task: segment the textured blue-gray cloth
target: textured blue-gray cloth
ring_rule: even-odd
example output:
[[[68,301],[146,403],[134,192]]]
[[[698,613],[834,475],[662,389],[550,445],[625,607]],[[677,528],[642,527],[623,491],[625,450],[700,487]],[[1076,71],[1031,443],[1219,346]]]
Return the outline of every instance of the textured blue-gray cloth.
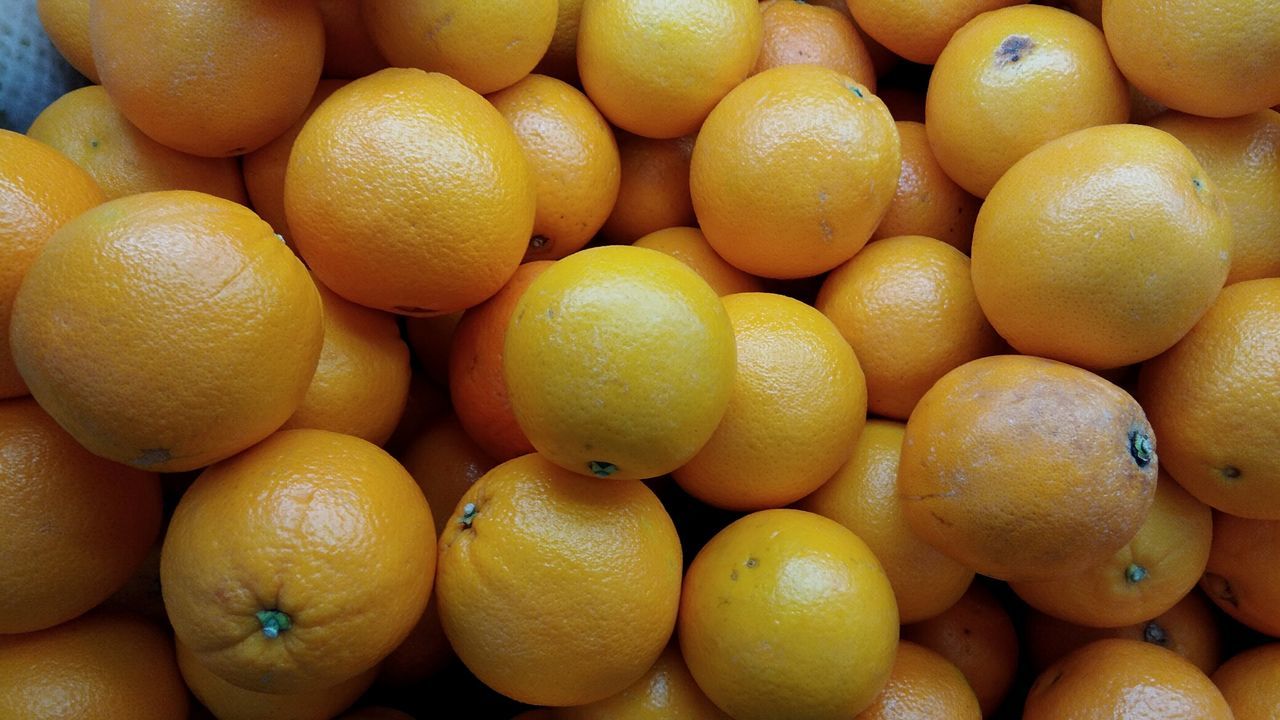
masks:
[[[49,41],[39,21],[35,8],[35,0],[0,0],[0,128],[24,133],[41,110],[68,91],[87,84],[87,80],[66,63]]]

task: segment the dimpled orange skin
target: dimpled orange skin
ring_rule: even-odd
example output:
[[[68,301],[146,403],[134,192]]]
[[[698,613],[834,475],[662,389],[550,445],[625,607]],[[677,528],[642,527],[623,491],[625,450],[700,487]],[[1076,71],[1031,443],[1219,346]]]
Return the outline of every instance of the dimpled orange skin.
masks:
[[[650,233],[636,240],[632,245],[663,252],[683,262],[693,269],[722,297],[730,294],[744,292],[761,292],[764,288],[761,280],[730,265],[713,250],[700,230],[692,227],[672,227]]]
[[[879,559],[894,590],[901,623],[912,623],[938,615],[955,604],[965,592],[974,578],[974,572],[936,550],[915,535],[906,522],[898,497],[897,474],[904,428],[901,423],[873,418],[867,422],[854,447],[853,456],[821,487],[795,504],[796,508],[817,513],[841,523],[863,539]]]
[[[434,0],[428,3],[409,0],[362,0],[362,11],[365,23],[376,46],[393,66],[415,68],[447,74],[478,93],[485,94],[510,86],[529,74],[547,51],[555,30],[558,9],[556,0],[491,0],[484,2],[469,0]]]
[[[0,547],[0,633],[19,633],[44,629],[71,619],[95,607],[121,587],[138,568],[159,533],[161,522],[161,487],[157,475],[109,462],[85,451],[28,397],[0,402],[0,506],[5,508],[1,525],[6,540]]]
[[[1218,296],[1230,268],[1233,232],[1222,195],[1191,153],[1170,134],[1141,125],[1112,125],[1086,129],[1047,143],[1015,164],[994,187],[979,212],[971,255],[974,288],[984,311],[994,328],[1018,351],[1094,368],[1113,368],[1145,360],[1166,350],[1187,333]]]
[[[1137,394],[1168,453],[1162,456],[1162,467],[1199,500],[1219,510],[1244,517],[1280,520],[1280,459],[1275,450],[1280,440],[1280,279],[1261,279],[1234,284],[1224,289],[1212,307],[1192,330],[1167,352],[1145,363],[1140,375]]]
[[[105,195],[91,176],[62,154],[45,144],[6,130],[0,130],[0,399],[26,395],[29,390],[13,362],[10,347],[10,322],[13,300],[26,273],[50,237],[62,225],[105,200]]]
[[[377,673],[376,667],[332,686],[295,694],[281,694],[258,692],[233,685],[201,665],[193,653],[178,641],[176,645],[178,666],[187,685],[196,699],[220,720],[301,720],[329,718],[349,707],[372,685]]]
[[[1180,655],[1149,643],[1123,639],[1103,639],[1078,650],[1044,671],[1030,688],[1023,716],[1024,720],[1039,720],[1124,718],[1128,720],[1232,720],[1232,712],[1222,694],[1204,673]]]
[[[1023,356],[1001,355],[974,360],[948,373],[925,394],[908,420],[898,477],[903,509],[914,532],[937,549],[982,574],[1010,581],[1050,580],[1103,563],[1133,538],[1154,500],[1157,468],[1154,434],[1137,402],[1121,389],[1087,371],[1055,361]]]
[[[672,643],[639,681],[621,692],[603,700],[586,705],[556,709],[553,713],[554,720],[730,720],[729,716],[713,704],[697,685],[680,655],[678,643]]]
[[[935,652],[909,641],[900,641],[894,663],[887,685],[871,706],[856,716],[854,720],[935,720],[942,717],[951,720],[981,720],[982,713],[977,700],[965,677],[956,666]]]
[[[938,239],[965,253],[969,250],[980,201],[950,179],[934,157],[923,123],[899,119],[896,123],[902,150],[902,168],[894,199],[870,239],[875,240],[903,235],[921,235]]]
[[[53,237],[28,273],[14,306],[10,337],[15,360],[36,399],[76,440],[97,455],[145,469],[171,472],[198,468],[236,453],[266,437],[284,423],[301,402],[319,359],[323,336],[319,294],[302,264],[257,216],[239,204],[192,191],[165,191],[118,198],[76,218]]]
[[[173,642],[161,628],[127,612],[99,610],[80,618],[40,632],[0,636],[0,717],[28,720],[170,720],[187,717],[189,706],[187,691],[175,662]]]
[[[691,162],[690,183],[694,207],[702,230],[713,248],[731,264],[751,274],[774,278],[796,278],[817,275],[849,259],[867,242],[893,198],[901,168],[900,142],[890,113],[878,98],[849,78],[829,69],[806,65],[788,65],[755,75],[730,92],[708,117],[696,141]]]
[[[658,139],[673,138],[696,132],[713,107],[749,74],[760,51],[763,24],[756,0],[583,0],[577,43],[578,67],[584,91],[612,124],[632,133]]]
[[[872,413],[905,421],[920,398],[945,373],[971,360],[1000,352],[1004,345],[985,318],[972,288],[969,259],[960,251],[936,239],[920,236],[903,236],[875,242],[826,276],[814,306],[832,320],[856,353],[867,378],[868,406]]]
[[[848,6],[855,20],[863,30],[894,53],[913,62],[925,64],[934,64],[953,35],[971,19],[985,12],[1022,3],[1026,0],[948,0],[941,2],[922,0],[848,0]]]
[[[850,18],[831,8],[799,2],[766,0],[760,4],[763,23],[763,40],[761,50],[753,70],[753,74],[781,65],[796,64],[815,64],[830,68],[850,77],[874,93],[876,89],[876,74],[871,57]]]
[[[696,223],[689,187],[690,160],[694,141],[694,136],[663,140],[645,138],[617,130],[621,175],[618,196],[613,209],[599,232],[605,241],[616,244],[630,243],[647,234],[670,227],[690,226]]]
[[[1280,16],[1271,0],[1234,0],[1224,3],[1205,0],[1171,3],[1155,0],[1107,0],[1102,3],[1102,26],[1116,63],[1138,90],[1168,107],[1204,117],[1235,117],[1280,103]]]
[[[426,607],[435,567],[435,535],[430,508],[408,472],[380,448],[357,438],[319,430],[284,430],[234,458],[205,470],[182,498],[169,525],[161,556],[161,579],[166,609],[178,638],[205,667],[233,685],[260,692],[299,693],[331,686],[375,666],[403,640]],[[270,637],[264,612],[287,615],[276,637]]]
[[[388,63],[374,43],[362,15],[362,3],[349,0],[317,0],[316,4],[321,14],[325,33],[325,53],[322,73],[324,78],[356,79],[388,67]]]
[[[1212,680],[1222,692],[1233,712],[1235,720],[1272,720],[1280,710],[1280,643],[1273,642],[1239,654],[1231,659],[1212,675]]]
[[[444,314],[475,305],[498,291],[517,267],[529,241],[535,215],[535,183],[513,129],[487,101],[448,76],[411,69],[389,68],[348,84],[337,91],[315,111],[296,139],[286,174],[285,207],[294,245],[323,283],[347,299],[370,307],[412,315]]]
[[[441,620],[451,644],[467,667],[482,681],[504,695],[529,704],[564,706],[594,702],[624,690],[642,677],[662,653],[674,628],[681,586],[682,555],[676,529],[656,496],[640,481],[599,481],[556,467],[535,453],[503,463],[486,474],[463,496],[441,538],[437,592]]]
[[[1214,516],[1214,539],[1201,587],[1220,609],[1249,627],[1272,636],[1280,636],[1280,615],[1276,610],[1280,605],[1280,565],[1275,561],[1280,553],[1280,521],[1247,519],[1216,512]]]
[[[487,454],[464,431],[455,416],[446,416],[429,424],[404,450],[401,461],[421,488],[431,508],[438,535],[446,529],[459,500],[475,482],[500,462]]]
[[[770,293],[740,293],[722,299],[733,328],[737,346],[737,363],[729,405],[715,432],[695,456],[672,473],[684,491],[711,505],[732,510],[756,510],[787,505],[818,489],[848,460],[853,451],[851,440],[858,437],[866,421],[866,382],[857,358],[831,321],[813,308],[792,298]]]
[[[589,248],[559,261],[534,280],[519,299],[506,333],[502,362],[514,416],[535,448],[552,462],[574,472],[616,479],[647,479],[668,473],[688,462],[711,437],[729,405],[735,374],[734,329],[718,296],[698,274],[678,260],[657,251],[627,246]]]
[[[1007,8],[978,16],[959,30],[938,59],[929,81],[925,122],[929,141],[939,164],[964,190],[984,198],[998,179],[1019,159],[1050,140],[1087,127],[1128,121],[1130,111],[1128,86],[1112,62],[1101,32],[1087,21],[1060,9],[1028,5]]]
[[[737,720],[788,718],[817,720],[850,718],[870,705],[889,677],[898,637],[897,611],[891,587],[874,555],[858,537],[834,521],[815,514],[791,509],[776,509],[752,513],[721,530],[696,556],[685,577],[679,620],[679,641],[690,672],[710,699]]]
[[[94,63],[89,36],[89,0],[37,0],[35,6],[42,25],[57,50],[75,69],[94,83],[100,82]]]
[[[1227,280],[1228,284],[1245,280],[1280,276],[1280,204],[1274,201],[1280,194],[1280,114],[1268,108],[1246,116],[1226,119],[1203,118],[1170,111],[1148,121],[1150,125],[1170,133],[1187,146],[1217,184],[1225,200],[1234,230],[1231,270]]]
[[[211,4],[196,0],[94,0],[90,6],[90,32],[95,64],[103,84],[123,114],[144,133],[171,148],[197,155],[216,157],[242,154],[262,146],[284,131],[302,114],[321,74],[324,51],[324,32],[320,14],[313,2],[260,2],[256,0],[227,0]]]

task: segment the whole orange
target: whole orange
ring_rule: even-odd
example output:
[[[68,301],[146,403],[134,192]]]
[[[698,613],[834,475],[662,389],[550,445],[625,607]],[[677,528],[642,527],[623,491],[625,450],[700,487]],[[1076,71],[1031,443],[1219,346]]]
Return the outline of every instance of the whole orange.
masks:
[[[305,108],[320,77],[324,55],[324,32],[321,16],[314,2],[262,2],[258,0],[223,0],[212,4],[198,0],[94,0],[90,5],[90,37],[95,63],[102,84],[125,117],[143,132],[162,144],[190,154],[217,157],[242,154],[266,144],[296,121]]]
[[[1272,636],[1280,636],[1280,616],[1275,611],[1280,605],[1280,540],[1280,521],[1246,519],[1218,512],[1214,516],[1214,535],[1206,571],[1200,586],[1219,608],[1238,621],[1254,629]]]
[[[977,699],[962,672],[952,663],[934,651],[908,641],[902,641],[898,645],[894,662],[888,682],[871,706],[857,715],[854,720],[928,720],[946,717],[950,720],[980,720],[983,716]]]
[[[1280,707],[1280,643],[1273,642],[1238,654],[1226,663],[1212,675],[1212,679],[1223,695],[1231,709],[1235,720],[1268,720],[1275,717],[1276,712]]]
[[[591,704],[556,709],[553,714],[554,720],[730,720],[728,716],[711,702],[697,685],[684,662],[677,643],[673,642],[639,681],[617,694]]]
[[[554,77],[578,85],[577,50],[577,39],[582,9],[583,0],[559,0],[555,30],[547,51],[534,69],[534,72]]]
[[[349,0],[315,0],[320,12],[325,32],[325,53],[322,73],[325,78],[356,79],[387,67],[388,63],[376,46],[362,16],[362,3]]]
[[[295,140],[285,179],[285,207],[294,245],[322,282],[346,299],[375,308],[412,315],[447,313],[475,305],[497,291],[512,275],[529,241],[534,220],[535,184],[514,131],[497,110],[477,94],[445,75],[392,67],[347,84],[318,107]]]
[[[978,214],[972,249],[972,281],[982,308],[996,330],[1018,351],[1096,368],[1112,368],[1141,361],[1163,352],[1185,335],[1219,295],[1231,262],[1232,230],[1223,197],[1192,154],[1171,135],[1142,125],[1112,125],[1085,129],[1046,143],[1015,164],[995,185]]]
[[[402,454],[401,461],[421,488],[431,508],[437,535],[446,529],[460,499],[477,480],[500,462],[488,454],[466,433],[456,417],[447,415],[426,426],[422,432],[412,440]]]
[[[924,0],[847,0],[848,8],[861,29],[892,52],[915,63],[934,64],[955,33],[971,19],[981,14],[1004,7],[1021,4],[1026,0],[945,0],[941,2]]]
[[[968,253],[980,201],[951,180],[939,164],[928,142],[926,129],[922,122],[915,122],[898,118],[895,124],[901,141],[902,167],[895,195],[880,223],[872,234],[872,240],[905,235],[921,235],[938,239],[964,252]]]
[[[876,74],[871,58],[852,21],[847,15],[828,7],[800,2],[766,0],[760,4],[763,23],[763,39],[761,49],[752,72],[758,73],[776,66],[795,64],[813,64],[826,67],[846,75],[873,92],[876,90]]]
[[[51,42],[59,52],[75,69],[94,83],[99,82],[89,37],[89,0],[36,0],[35,7],[42,25]]]
[[[594,702],[618,693],[639,680],[656,661],[670,638],[679,602],[682,555],[675,528],[658,498],[640,481],[600,481],[561,469],[535,453],[496,466],[466,492],[441,536],[437,594],[441,619],[449,641],[467,667],[481,680],[503,694],[526,703],[563,706]]]
[[[250,450],[205,470],[181,498],[169,526],[161,556],[161,580],[166,608],[178,638],[201,665],[233,685],[260,693],[304,693],[332,686],[374,667],[404,639],[425,609],[435,569],[435,535],[430,509],[410,474],[384,451],[361,439],[319,430],[295,430],[279,432]]]
[[[235,454],[277,430],[299,406],[316,367],[322,344],[321,298],[303,265],[257,216],[240,204],[192,191],[166,191],[129,196],[105,203],[64,226],[49,242],[28,273],[14,303],[10,340],[15,362],[42,407],[81,444],[97,455],[145,469],[172,471],[195,469]]]
[[[731,264],[751,274],[775,278],[796,278],[817,275],[849,259],[866,243],[892,200],[901,168],[900,142],[893,120],[884,104],[867,89],[834,70],[808,65],[787,65],[756,74],[731,91],[709,115],[698,136],[691,161],[690,186],[698,221],[712,247]]]
[[[690,163],[694,136],[662,140],[641,137],[619,130],[617,136],[620,164],[620,183],[616,202],[600,233],[606,241],[617,244],[626,244],[652,232],[671,227],[694,225],[696,221],[689,186]]]
[[[677,226],[651,232],[636,240],[632,245],[663,252],[683,262],[698,273],[719,296],[743,292],[761,292],[764,288],[761,280],[732,266],[717,254],[707,241],[701,230],[691,227],[681,227]]]
[[[577,42],[578,69],[586,93],[609,121],[624,130],[650,138],[674,138],[696,132],[713,107],[750,73],[760,50],[763,24],[756,0],[583,0]]]
[[[888,681],[897,643],[898,619],[892,589],[873,553],[858,537],[838,523],[813,513],[779,508],[749,514],[720,531],[698,553],[686,574],[679,618],[679,644],[694,679],[711,700],[737,720],[791,717],[846,720],[869,706]]]

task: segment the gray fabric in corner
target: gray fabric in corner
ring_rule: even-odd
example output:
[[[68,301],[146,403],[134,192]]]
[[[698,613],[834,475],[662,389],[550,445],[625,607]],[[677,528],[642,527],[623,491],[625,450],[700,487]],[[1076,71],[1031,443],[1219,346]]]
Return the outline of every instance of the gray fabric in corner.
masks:
[[[66,63],[49,41],[39,21],[35,8],[35,0],[0,0],[0,128],[24,133],[38,114],[49,104],[68,91],[88,84],[87,80]]]

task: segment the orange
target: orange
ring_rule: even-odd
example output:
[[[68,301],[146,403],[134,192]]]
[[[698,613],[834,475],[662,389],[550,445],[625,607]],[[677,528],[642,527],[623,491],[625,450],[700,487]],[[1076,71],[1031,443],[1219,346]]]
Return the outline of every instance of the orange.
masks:
[[[760,4],[763,23],[763,39],[761,49],[752,72],[758,73],[776,66],[795,64],[813,64],[827,67],[851,78],[874,93],[876,89],[876,73],[870,56],[850,18],[832,8],[798,2],[767,0]]]
[[[1096,26],[1101,28],[1101,12],[1102,0],[1055,0],[1042,3],[1063,9],[1073,13],[1087,20]]]
[[[1108,560],[1083,572],[1043,582],[1011,583],[1012,589],[1028,604],[1053,616],[1086,626],[1119,627],[1150,620],[1169,610],[1196,586],[1208,560],[1212,538],[1212,511],[1162,473],[1157,484],[1154,503],[1134,538]]]
[[[143,132],[160,143],[190,154],[217,157],[242,154],[266,144],[296,121],[305,108],[320,77],[324,55],[324,28],[316,3],[237,0],[208,3],[198,0],[93,0],[89,26],[95,64],[104,86],[123,115]]]
[[[407,447],[402,456],[402,463],[418,483],[431,508],[434,522],[438,534],[443,534],[460,499],[475,482],[499,462],[489,455],[465,433],[455,416],[446,416],[429,424]]]
[[[346,83],[340,80],[320,80],[310,103],[301,116],[290,128],[262,147],[245,155],[242,161],[244,182],[255,211],[290,243],[292,235],[287,221],[284,203],[285,176],[290,154],[295,141],[303,126],[321,102]],[[348,0],[334,0],[348,5],[356,5]]]
[[[903,424],[874,418],[868,422],[854,445],[853,456],[823,485],[795,505],[799,509],[811,511],[835,520],[851,530],[867,543],[881,563],[894,591],[901,622],[912,623],[938,615],[956,603],[967,590],[975,573],[926,544],[913,533],[906,521],[898,495],[897,478],[904,428]]]
[[[0,130],[0,399],[27,395],[27,386],[13,362],[10,346],[10,323],[12,304],[24,277],[51,235],[65,223],[106,200],[104,194],[92,177],[63,155],[45,144],[6,130]]]
[[[1199,500],[1222,511],[1246,517],[1280,520],[1280,458],[1275,451],[1280,439],[1280,278],[1241,282],[1226,288],[1200,322],[1168,352],[1145,363],[1139,377],[1138,394],[1166,451],[1162,455],[1162,467]]]
[[[485,94],[510,86],[530,73],[549,47],[557,21],[557,0],[491,0],[484,2],[469,0],[363,0],[362,10],[365,23],[374,42],[385,57],[395,67],[420,69],[446,74],[478,93]]]
[[[867,378],[868,406],[873,413],[905,421],[921,397],[945,373],[971,360],[1001,351],[1003,344],[983,314],[973,290],[969,259],[960,251],[940,241],[925,236],[901,236],[874,242],[828,275],[821,288],[814,306],[832,320],[856,353]]]
[[[537,74],[526,77],[514,85],[492,95],[488,99],[514,128],[535,179],[537,193],[535,221],[525,260],[558,259],[582,248],[597,232],[610,214],[617,197],[620,179],[620,162],[616,143],[609,125],[582,92],[560,80]]]
[[[1205,674],[1180,655],[1149,643],[1123,639],[1103,639],[1085,646],[1044,671],[1031,686],[1023,713],[1024,720],[1058,720],[1064,718],[1124,718],[1128,720],[1231,720],[1232,713],[1222,695]]]
[[[423,371],[422,375],[427,379],[447,389],[449,382],[449,360],[454,335],[463,315],[462,310],[446,314],[422,317],[410,317],[405,320],[405,335],[413,356]]]
[[[891,202],[901,169],[900,144],[896,128],[885,105],[861,85],[833,70],[807,65],[787,65],[757,74],[733,90],[711,113],[698,136],[691,161],[690,184],[694,207],[702,229],[715,251],[739,269],[762,277],[795,278],[820,274],[851,258],[867,241]]]
[[[503,371],[503,348],[508,326],[517,304],[531,282],[553,264],[549,261],[536,261],[521,265],[504,288],[488,300],[466,311],[457,326],[448,352],[449,374],[449,390],[459,421],[468,434],[489,455],[500,462],[534,451],[533,446],[517,422],[512,408]],[[443,512],[452,512],[448,506]]]
[[[672,642],[642,678],[621,692],[606,699],[585,705],[558,709],[552,715],[557,720],[730,720],[728,716],[711,702],[695,682],[681,656],[678,644]]]
[[[665,253],[683,262],[698,273],[718,295],[723,296],[735,293],[764,291],[763,284],[760,279],[735,268],[717,254],[699,229],[691,227],[671,227],[650,233],[636,240],[632,245]]]
[[[1018,637],[1006,610],[982,582],[974,582],[962,598],[946,611],[932,618],[902,627],[902,640],[918,644],[939,654],[961,670],[978,700],[983,716],[991,716],[1000,706],[1012,685],[1018,666]]]
[[[525,703],[563,706],[594,702],[618,693],[639,680],[659,657],[674,628],[680,593],[682,558],[676,530],[658,498],[642,483],[634,481],[603,482],[558,468],[535,453],[503,463],[486,474],[463,496],[441,538],[437,591],[441,621],[452,646],[475,676],[498,692]]]
[[[921,235],[938,239],[964,252],[968,252],[980,201],[968,193],[947,176],[929,146],[925,127],[922,123],[901,119],[894,113],[902,150],[902,167],[895,194],[887,211],[873,233],[872,240],[903,235]]]
[[[363,440],[318,429],[279,432],[250,450],[206,470],[184,494],[172,518],[161,555],[161,576],[165,605],[177,636],[201,665],[235,686],[260,692],[303,693],[331,686],[371,669],[402,641],[426,607],[435,565],[435,535],[430,509],[409,473],[385,452]]]
[[[635,134],[653,138],[674,138],[696,132],[713,107],[750,73],[760,51],[763,24],[756,0],[583,0],[577,44],[578,68],[586,94],[612,124]]]
[[[362,3],[349,0],[317,0],[316,4],[321,14],[325,36],[325,51],[322,74],[327,78],[356,79],[387,67],[388,63],[374,43],[362,15]]]
[[[1280,549],[1280,521],[1247,519],[1215,512],[1213,544],[1201,586],[1205,592],[1224,612],[1249,627],[1272,636],[1280,636],[1280,617],[1275,610],[1280,604],[1280,566],[1275,562]]]
[[[233,158],[211,158],[194,156],[174,150],[151,139],[126,120],[101,86],[87,86],[66,94],[44,109],[28,131],[28,136],[54,147],[87,171],[98,183],[109,199],[148,191],[180,189],[201,191],[247,205],[247,197],[238,162]]]
[[[1111,59],[1101,31],[1085,20],[1056,8],[1028,5],[1002,9],[980,15],[962,27],[938,58],[928,84],[925,123],[929,142],[939,164],[954,181],[971,193],[984,198],[999,179],[1015,162],[1046,142],[1083,128],[1127,121],[1130,113],[1128,87]]]
[[[320,296],[302,264],[257,216],[239,204],[192,191],[164,191],[111,200],[62,227],[30,269],[14,304],[10,338],[16,363],[41,406],[80,443],[97,455],[141,468],[169,472],[198,468],[239,452],[277,430],[301,404],[323,344]]]
[[[1022,631],[1031,667],[1038,672],[1079,648],[1096,640],[1112,637],[1146,641],[1170,649],[1186,658],[1207,674],[1212,673],[1219,665],[1222,655],[1222,639],[1217,617],[1202,593],[1193,590],[1169,610],[1153,619],[1117,628],[1096,628],[1076,625],[1030,609]]]
[[[390,452],[399,455],[411,440],[421,433],[428,424],[447,415],[452,412],[447,396],[421,372],[414,372],[411,377],[408,395],[405,408],[391,437],[384,446]]]
[[[116,611],[97,611],[86,616],[43,631],[17,635],[0,635],[0,717],[28,720],[61,720],[87,718],[98,720],[171,720],[188,717],[188,694],[175,662],[173,642],[160,628],[133,615]]]
[[[1052,358],[1087,367],[1112,368],[1145,360],[1171,347],[1205,313],[1222,287],[1231,261],[1232,231],[1222,195],[1191,153],[1169,134],[1140,125],[1114,125],[1085,129],[1050,142],[1024,157],[997,182],[980,210],[974,231],[972,275],[979,302],[995,329],[1019,352]]]
[[[1211,678],[1222,693],[1233,713],[1235,720],[1271,720],[1280,708],[1280,643],[1271,643],[1239,654],[1223,665]]]
[[[847,720],[869,706],[888,681],[897,645],[898,619],[892,588],[867,544],[840,524],[813,513],[780,508],[749,514],[720,531],[698,552],[685,577],[679,620],[679,641],[690,672],[707,696],[736,720],[793,717]]]
[[[587,249],[559,261],[533,280],[517,303],[505,339],[503,363],[511,405],[518,422],[535,448],[551,462],[578,473],[621,479],[643,479],[665,474],[688,462],[711,437],[729,405],[734,379],[735,356],[733,327],[716,293],[690,267],[660,252],[625,245]]]
[[[177,646],[177,662],[183,678],[195,697],[220,720],[302,720],[310,718],[329,718],[349,707],[371,686],[377,673],[376,669],[371,669],[330,687],[319,688],[296,694],[274,694],[245,689],[229,683],[202,665],[191,651],[179,642]]]
[[[1016,582],[1053,580],[1104,563],[1134,537],[1153,502],[1157,467],[1154,435],[1138,403],[1120,388],[1082,369],[1042,358],[1005,355],[974,360],[946,374],[923,396],[907,423],[898,478],[903,510],[912,529],[928,543],[959,562],[990,577]]]
[[[551,76],[578,85],[577,53],[577,39],[582,9],[583,0],[559,0],[555,29],[547,51],[534,69],[535,72]]]
[[[694,141],[693,136],[664,140],[654,140],[619,131],[617,137],[620,161],[620,181],[617,199],[609,216],[601,229],[601,236],[609,242],[620,244],[629,243],[649,233],[669,227],[694,225],[695,219],[689,185],[690,160]]]
[[[143,561],[161,527],[161,490],[158,476],[100,459],[82,448],[29,398],[0,401],[0,506],[5,507],[2,526],[5,542],[0,547],[0,634],[36,631],[70,620],[95,607],[123,585]]]
[[[311,116],[294,142],[286,174],[285,206],[294,245],[322,282],[346,299],[375,308],[412,315],[444,314],[474,305],[496,292],[514,272],[529,241],[534,218],[535,184],[514,131],[493,106],[449,76],[412,69],[389,68],[352,82],[332,94]]]
[[[855,720],[932,720],[940,718],[951,720],[981,720],[982,714],[976,696],[963,675],[956,666],[935,652],[914,643],[904,641],[899,643],[888,683],[870,707],[856,716]]]
[[[432,593],[426,608],[407,636],[382,663],[378,672],[377,682],[380,686],[396,689],[414,688],[455,662],[456,656],[445,635],[439,616],[437,597]]]
[[[1152,126],[1170,133],[1188,147],[1217,185],[1224,199],[1233,229],[1232,261],[1227,284],[1245,280],[1280,276],[1280,204],[1274,201],[1280,194],[1280,113],[1265,109],[1246,116],[1228,119],[1209,119],[1170,111],[1148,121]]]
[[[1208,117],[1236,117],[1280,103],[1280,16],[1271,0],[1231,0],[1224,2],[1193,0],[1170,6],[1156,0],[1107,0],[1102,7],[1102,24],[1112,55],[1125,76],[1143,93],[1173,109]]]
[[[848,0],[848,7],[859,26],[869,35],[894,53],[913,62],[924,64],[934,64],[954,34],[971,19],[988,11],[1019,4],[1026,0],[946,0],[942,2],[923,0]]]
[[[50,40],[59,52],[75,69],[94,83],[99,82],[89,38],[89,0],[36,0],[35,7],[41,23]]]
[[[857,358],[831,321],[812,307],[791,298],[769,293],[744,293],[727,296],[722,301],[736,336],[737,364],[727,411],[708,442],[693,458],[674,471],[674,478],[687,493],[713,506],[734,510],[756,510],[787,505],[818,489],[848,460],[866,421],[866,382]]]
[[[394,430],[406,405],[411,373],[408,348],[402,339],[395,316],[348,302],[318,283],[323,311],[323,344],[317,367],[300,405],[282,428],[314,428],[352,435],[380,445],[386,442]]]

